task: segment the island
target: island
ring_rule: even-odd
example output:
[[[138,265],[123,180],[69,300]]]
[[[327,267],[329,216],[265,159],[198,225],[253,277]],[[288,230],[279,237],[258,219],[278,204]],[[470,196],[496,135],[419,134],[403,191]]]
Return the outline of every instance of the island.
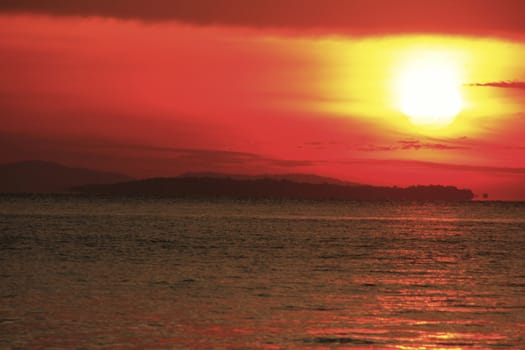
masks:
[[[128,196],[163,196],[189,198],[225,198],[254,199],[263,198],[286,199],[339,200],[383,201],[470,201],[475,197],[471,189],[459,189],[453,186],[431,185],[420,185],[403,188],[399,187],[388,187],[365,185],[345,185],[330,183],[307,183],[291,181],[286,179],[278,179],[266,178],[247,180],[229,178],[203,177],[175,177],[171,178],[154,178],[108,184],[95,184],[72,187],[71,192],[86,194]]]

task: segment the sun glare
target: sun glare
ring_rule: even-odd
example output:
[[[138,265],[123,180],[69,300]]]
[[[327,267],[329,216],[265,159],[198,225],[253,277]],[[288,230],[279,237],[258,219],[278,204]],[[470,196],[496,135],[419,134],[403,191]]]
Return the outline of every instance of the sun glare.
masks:
[[[412,123],[419,126],[436,127],[441,127],[446,126],[452,123],[457,115],[461,112],[463,103],[460,91],[461,84],[457,68],[454,63],[442,57],[425,57],[423,56],[408,62],[402,68],[399,73],[396,86],[399,107],[403,114],[409,117]]]

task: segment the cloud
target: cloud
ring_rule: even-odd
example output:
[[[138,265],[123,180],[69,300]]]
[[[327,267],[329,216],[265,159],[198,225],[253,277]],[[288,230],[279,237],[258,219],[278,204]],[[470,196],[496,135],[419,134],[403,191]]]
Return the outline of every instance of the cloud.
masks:
[[[175,160],[185,162],[193,162],[212,165],[225,164],[233,165],[258,163],[262,165],[281,167],[295,167],[312,166],[314,163],[310,161],[300,160],[291,160],[266,157],[259,154],[247,152],[231,151],[212,149],[199,149],[172,147],[151,145],[104,142],[100,143],[91,143],[87,147],[97,148],[120,149],[167,154]]]
[[[304,142],[296,147],[300,149],[321,150],[325,150],[333,148],[336,146],[340,146],[340,142],[330,141],[312,141],[308,142]]]
[[[279,159],[268,157],[253,153],[218,150],[198,149],[190,149],[178,148],[168,149],[164,148],[163,151],[168,151],[174,153],[174,158],[178,161],[189,163],[194,162],[216,166],[219,165],[254,165],[258,164],[263,166],[292,168],[297,167],[305,167],[313,165],[313,161]]]
[[[368,146],[359,147],[357,150],[365,152],[387,152],[396,150],[397,149],[393,146],[386,146],[370,145],[366,145]]]
[[[339,164],[350,165],[360,165],[362,166],[367,165],[392,166],[398,168],[405,168],[410,169],[419,168],[440,170],[444,170],[464,172],[475,172],[497,174],[525,175],[525,168],[519,167],[504,167],[494,166],[474,165],[447,163],[442,163],[426,161],[393,159],[355,159],[353,160],[340,161]]]
[[[165,173],[159,172],[156,176],[166,175],[173,166],[181,172],[198,169],[218,170],[231,169],[249,169],[272,170],[286,168],[294,168],[309,167],[315,165],[316,161],[275,158],[255,153],[214,149],[196,149],[121,142],[102,138],[84,138],[63,136],[59,138],[12,133],[0,131],[1,148],[0,153],[0,162],[8,162],[34,159],[64,162],[68,165],[75,165],[81,160],[92,158],[98,161],[105,159],[110,159],[117,162],[126,159],[134,160],[133,168],[141,167],[146,169],[151,162],[156,163],[158,168],[164,168]],[[125,171],[130,171],[126,167]]]
[[[309,29],[333,32],[343,32],[348,31],[372,33],[409,32],[426,32],[471,33],[508,31],[513,32],[525,32],[525,23],[522,19],[522,15],[525,11],[525,3],[520,0],[481,1],[477,0],[395,0],[248,0],[128,0],[124,1],[90,0],[65,1],[61,0],[1,0],[0,11],[14,13],[26,13],[83,16],[97,16],[150,21],[164,21],[173,20],[200,25],[225,25],[267,28]]]
[[[386,146],[382,145],[369,145],[362,147],[358,148],[359,151],[370,152],[387,152],[392,151],[415,150],[460,150],[471,149],[466,146],[460,145],[441,143],[425,143],[418,140],[399,140],[395,144]]]
[[[460,164],[438,163],[422,161],[397,161],[399,165],[402,163],[406,165],[414,164],[416,165],[418,164],[427,167],[441,169],[463,171],[469,171],[489,173],[512,174],[525,175],[525,168],[515,167],[484,166],[468,165]]]
[[[525,82],[519,81],[501,81],[499,82],[495,82],[477,83],[467,84],[467,86],[478,87],[493,87],[497,88],[514,89],[521,89],[525,90]]]
[[[402,140],[398,142],[401,150],[417,150],[421,149],[444,150],[460,150],[469,149],[468,147],[457,145],[450,145],[442,143],[423,143],[418,140]]]

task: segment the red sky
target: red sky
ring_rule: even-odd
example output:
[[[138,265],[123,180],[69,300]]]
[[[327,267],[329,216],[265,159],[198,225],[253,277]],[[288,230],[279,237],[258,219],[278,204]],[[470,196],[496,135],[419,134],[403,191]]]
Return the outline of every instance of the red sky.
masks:
[[[190,171],[212,171],[232,173],[314,173],[357,182],[384,185],[441,184],[472,188],[475,193],[489,192],[491,198],[525,200],[525,86],[525,23],[521,16],[525,9],[522,1],[381,1],[377,0],[185,1],[26,1],[0,1],[0,162],[34,159],[50,160],[69,165],[124,172],[137,177],[175,175]],[[464,107],[451,126],[426,128],[415,125],[398,109],[393,82],[405,66],[430,55],[458,67]]]

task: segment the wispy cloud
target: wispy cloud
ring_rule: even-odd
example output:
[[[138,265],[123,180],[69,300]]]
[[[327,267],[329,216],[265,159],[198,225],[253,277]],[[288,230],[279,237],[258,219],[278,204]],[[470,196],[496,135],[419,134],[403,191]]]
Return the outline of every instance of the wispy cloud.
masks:
[[[212,165],[225,164],[235,165],[236,164],[243,164],[260,163],[264,165],[282,167],[300,167],[313,165],[312,161],[282,159],[267,157],[256,153],[233,151],[213,149],[201,149],[185,148],[139,144],[127,143],[92,143],[91,147],[118,149],[125,149],[135,151],[140,151],[167,154],[175,160],[183,162],[195,162]]]
[[[369,145],[357,148],[359,151],[370,152],[387,152],[391,151],[422,150],[465,150],[471,148],[463,145],[442,143],[434,143],[422,142],[419,140],[412,140],[398,140],[395,144],[389,145]]]
[[[58,139],[20,134],[13,134],[0,131],[0,139],[2,139],[2,149],[0,153],[0,162],[3,157],[6,161],[36,159],[49,160],[53,161],[57,150],[62,150],[61,153],[68,153],[81,158],[88,154],[98,154],[100,158],[106,155],[132,155],[137,159],[154,159],[177,163],[181,166],[216,169],[221,169],[225,167],[248,167],[273,169],[278,168],[290,168],[307,167],[315,165],[315,161],[275,158],[255,153],[214,149],[197,149],[122,142],[99,138],[75,138],[65,137]],[[8,152],[14,153],[14,149],[23,158],[15,159],[4,154]]]
[[[191,149],[175,148],[170,150],[175,154],[175,160],[186,162],[196,162],[213,165],[252,165],[256,163],[263,165],[274,167],[282,167],[289,168],[311,166],[314,162],[302,160],[293,160],[272,158],[253,153],[252,153],[218,150],[202,149]]]
[[[356,159],[354,160],[341,161],[340,164],[349,165],[377,165],[385,167],[388,166],[393,166],[397,168],[420,168],[442,170],[475,172],[499,174],[525,175],[525,168],[521,167],[506,167],[494,166],[472,165],[465,164],[443,163],[414,160],[388,159]]]
[[[332,148],[339,145],[339,143],[334,141],[312,141],[308,142],[305,142],[296,147],[302,149],[302,148],[306,149],[319,150],[324,150]]]
[[[500,81],[498,82],[494,82],[476,83],[466,84],[466,86],[479,87],[492,87],[496,88],[515,89],[524,89],[525,91],[525,82],[521,81]]]

